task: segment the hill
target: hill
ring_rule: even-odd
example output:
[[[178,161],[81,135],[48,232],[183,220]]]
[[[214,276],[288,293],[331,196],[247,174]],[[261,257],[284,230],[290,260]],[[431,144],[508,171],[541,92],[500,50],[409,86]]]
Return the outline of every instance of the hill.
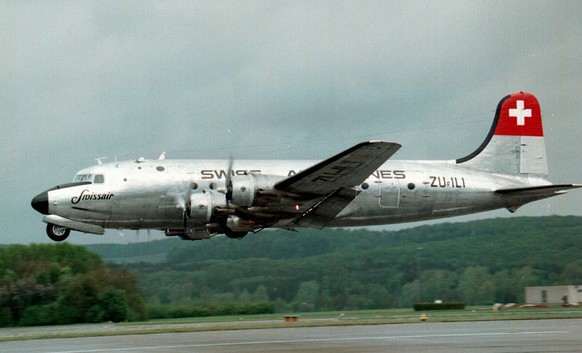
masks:
[[[582,261],[579,256],[582,249],[582,217],[552,217],[522,217],[484,220],[463,223],[448,223],[395,231],[377,232],[360,229],[350,230],[336,229],[288,231],[265,231],[236,240],[219,237],[208,241],[186,242],[170,239],[145,243],[121,245],[92,245],[87,247],[110,262],[123,263],[139,275],[141,287],[150,303],[171,304],[220,301],[271,301],[282,310],[360,309],[410,306],[416,300],[429,301],[436,299],[464,301],[468,304],[486,304],[496,302],[518,302],[523,300],[523,287],[529,285],[582,284]]]

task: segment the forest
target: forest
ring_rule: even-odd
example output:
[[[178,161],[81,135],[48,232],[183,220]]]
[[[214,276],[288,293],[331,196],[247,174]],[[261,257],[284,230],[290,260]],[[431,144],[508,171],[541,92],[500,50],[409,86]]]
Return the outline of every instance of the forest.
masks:
[[[118,269],[105,266],[100,257],[82,247],[65,243],[57,244],[8,245],[0,247],[0,326],[17,326],[82,323],[89,322],[140,320],[147,318],[145,299],[140,291],[137,277],[126,269]]]
[[[221,237],[193,242],[170,239],[128,244],[100,244],[81,246],[67,243],[0,246],[0,326],[16,326],[140,320],[151,318],[341,310],[396,308],[411,308],[416,303],[438,300],[476,305],[524,302],[524,286],[582,284],[582,217],[516,217],[421,226],[397,231],[372,231],[364,229],[302,229],[298,232],[267,230],[236,240]]]
[[[463,223],[447,223],[393,231],[371,231],[364,229],[328,229],[320,230],[302,229],[298,232],[280,231],[265,231],[236,240],[219,237],[207,241],[187,242],[171,239],[128,245],[93,245],[88,248],[112,262],[128,268],[139,277],[140,287],[152,312],[158,312],[160,308],[176,306],[203,306],[212,303],[271,303],[277,311],[343,310],[411,307],[415,302],[452,301],[475,305],[524,302],[524,286],[582,284],[582,240],[582,217],[517,217],[482,220]]]

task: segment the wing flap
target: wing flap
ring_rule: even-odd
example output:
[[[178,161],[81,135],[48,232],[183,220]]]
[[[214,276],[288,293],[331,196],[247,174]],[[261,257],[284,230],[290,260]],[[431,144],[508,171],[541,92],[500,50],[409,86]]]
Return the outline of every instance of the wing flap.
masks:
[[[367,178],[399,149],[401,145],[396,143],[381,141],[370,141],[361,143],[290,177],[279,182],[275,186],[276,189],[287,192],[303,195],[321,196],[326,195],[342,187],[352,187],[360,184]]]
[[[344,187],[334,191],[322,199],[317,203],[295,219],[292,223],[292,225],[316,228],[323,228],[337,216],[360,192],[360,191],[354,188]]]

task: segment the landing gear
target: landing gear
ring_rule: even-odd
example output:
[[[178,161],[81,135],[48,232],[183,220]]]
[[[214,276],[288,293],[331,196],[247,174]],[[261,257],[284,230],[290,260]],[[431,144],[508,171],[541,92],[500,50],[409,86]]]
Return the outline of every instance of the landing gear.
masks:
[[[240,239],[247,235],[248,233],[249,232],[241,231],[233,231],[229,228],[225,228],[224,230],[224,234],[229,238],[234,239]]]
[[[66,240],[70,233],[70,229],[59,226],[54,224],[48,223],[46,229],[48,237],[52,240],[56,242],[60,242]]]

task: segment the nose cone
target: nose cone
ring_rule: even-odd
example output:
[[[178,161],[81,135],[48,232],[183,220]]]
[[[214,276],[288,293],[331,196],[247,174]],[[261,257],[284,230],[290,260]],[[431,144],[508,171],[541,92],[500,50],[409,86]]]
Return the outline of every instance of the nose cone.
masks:
[[[48,214],[48,207],[49,209],[48,200],[48,192],[43,192],[34,197],[31,202],[31,206],[37,211],[42,214]]]

